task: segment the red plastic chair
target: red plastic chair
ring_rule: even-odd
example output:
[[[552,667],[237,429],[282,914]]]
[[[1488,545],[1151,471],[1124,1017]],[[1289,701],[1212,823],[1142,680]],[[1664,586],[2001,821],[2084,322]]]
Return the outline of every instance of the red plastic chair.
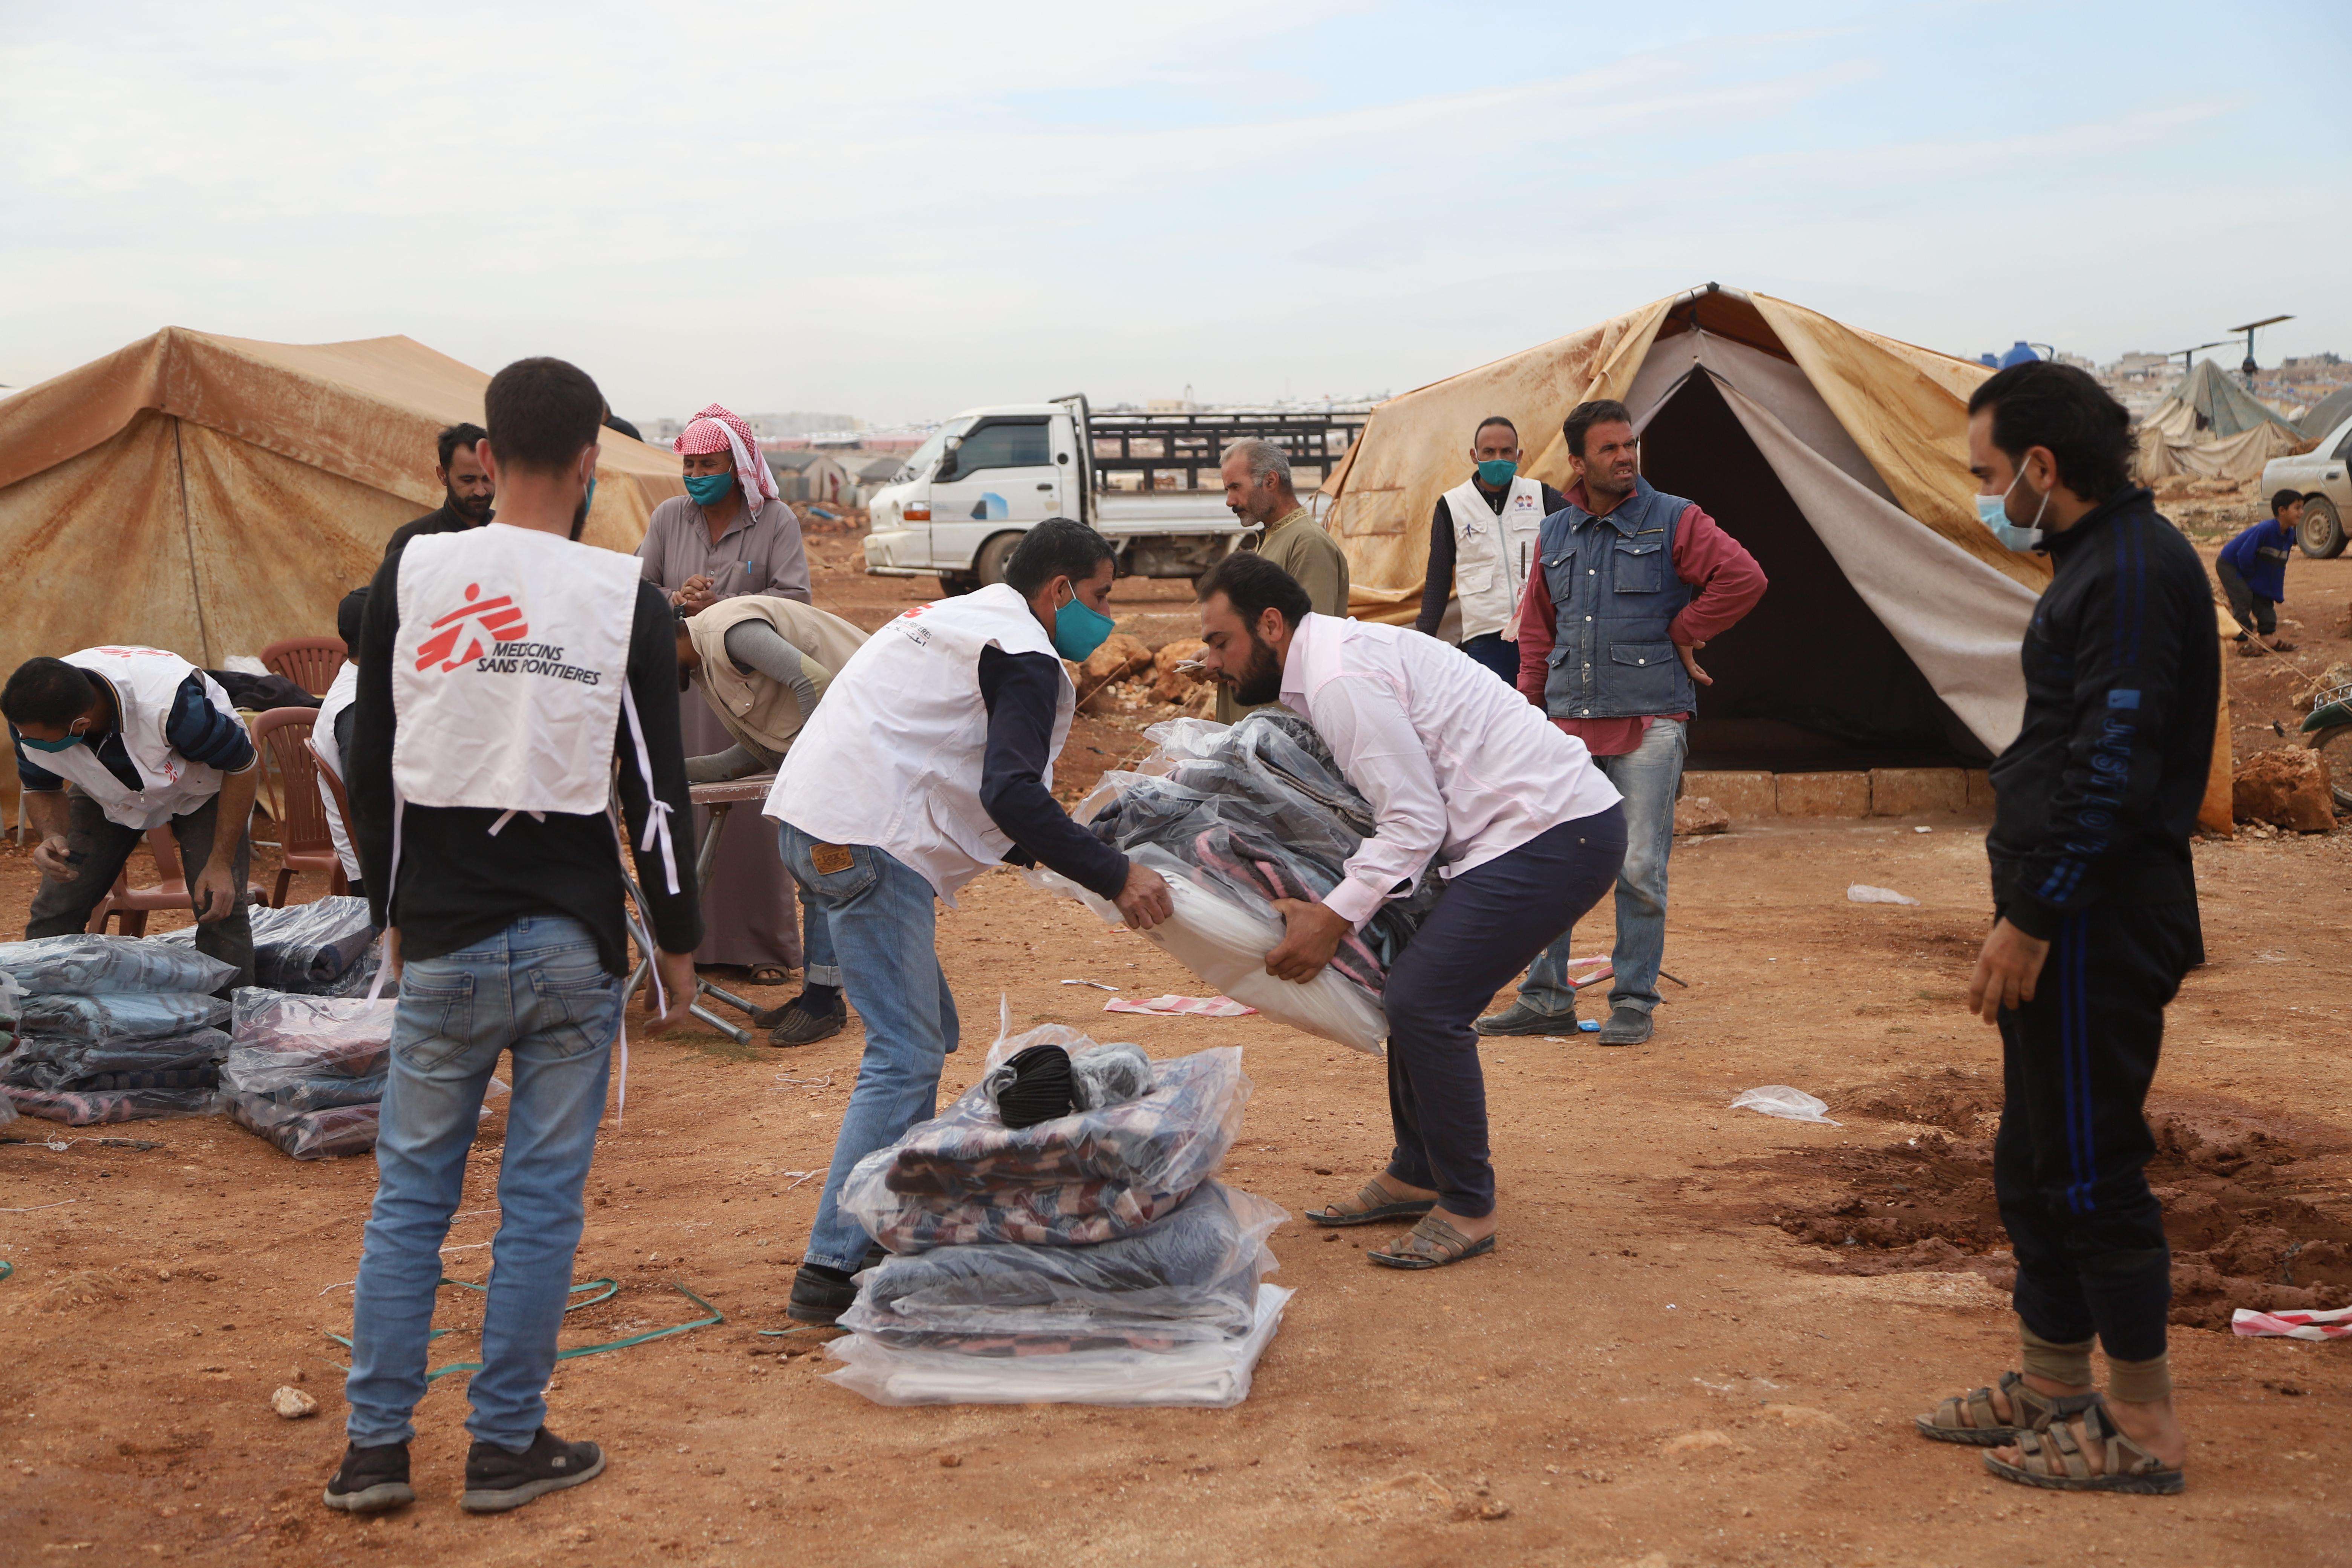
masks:
[[[325,802],[319,793],[316,754],[308,742],[319,710],[302,706],[269,710],[252,720],[252,732],[257,745],[265,749],[279,777],[282,860],[269,904],[284,908],[290,881],[298,874],[315,871],[328,876],[330,893],[341,894],[349,887],[328,828]]]
[[[194,908],[177,842],[168,826],[160,826],[146,832],[146,843],[160,877],[158,884],[133,888],[129,882],[127,865],[111,889],[94,909],[85,929],[91,933],[104,933],[110,919],[120,917],[121,935],[135,937],[145,936],[148,912],[155,910]],[[258,884],[247,883],[247,903],[266,903],[266,893]]]
[[[323,697],[348,656],[348,648],[340,637],[288,638],[268,645],[259,656],[266,668],[298,684],[313,695]]]

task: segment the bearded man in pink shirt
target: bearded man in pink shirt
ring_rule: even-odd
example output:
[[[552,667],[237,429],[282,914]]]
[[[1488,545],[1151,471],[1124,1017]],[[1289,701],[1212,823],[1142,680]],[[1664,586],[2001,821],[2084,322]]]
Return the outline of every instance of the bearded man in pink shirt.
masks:
[[[1697,687],[1713,683],[1695,656],[1760,601],[1768,582],[1752,555],[1692,501],[1657,491],[1640,477],[1638,441],[1626,406],[1613,399],[1577,405],[1562,426],[1578,482],[1565,493],[1569,506],[1545,519],[1538,532],[1539,570],[1530,574],[1520,611],[1518,688],[1561,731],[1583,742],[1596,764],[1623,795],[1629,847],[1616,885],[1611,1014],[1596,1036],[1602,1046],[1637,1045],[1650,1038],[1664,948],[1673,816]],[[1512,1005],[1476,1025],[1485,1035],[1558,1035],[1576,1032],[1576,991],[1568,975],[1572,928],[1536,957]]]
[[[1326,1227],[1419,1219],[1410,1234],[1365,1256],[1377,1266],[1423,1270],[1493,1251],[1497,1229],[1486,1100],[1474,1021],[1479,1009],[1549,940],[1589,909],[1614,879],[1627,842],[1618,794],[1574,738],[1560,733],[1469,654],[1408,628],[1313,614],[1307,588],[1262,554],[1244,552],[1221,560],[1199,583],[1204,668],[1244,707],[1277,701],[1315,727],[1344,776],[1370,805],[1376,826],[1345,864],[1342,880],[1318,901],[1277,900],[1286,932],[1265,961],[1269,975],[1301,984],[1314,979],[1350,931],[1360,929],[1389,900],[1410,894],[1434,862],[1445,889],[1390,968],[1381,991],[1395,1147],[1386,1167],[1349,1200],[1307,1215]]]

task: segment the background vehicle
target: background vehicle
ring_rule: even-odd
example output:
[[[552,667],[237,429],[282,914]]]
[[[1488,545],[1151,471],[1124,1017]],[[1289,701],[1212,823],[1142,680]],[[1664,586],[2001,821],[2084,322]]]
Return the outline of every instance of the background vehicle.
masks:
[[[870,500],[866,572],[885,576],[938,575],[951,595],[1002,581],[1004,563],[1024,531],[1050,516],[1068,516],[1088,522],[1119,544],[1121,574],[1195,578],[1232,549],[1245,529],[1223,505],[1217,461],[1226,444],[1250,435],[1279,441],[1291,455],[1302,495],[1310,492],[1363,426],[1362,414],[1200,414],[1092,416],[1086,396],[1077,395],[1045,403],[975,408],[949,420]],[[1131,475],[1147,489],[1121,489],[1117,479]]]
[[[2263,506],[2279,489],[2294,489],[2307,497],[2298,533],[2298,545],[2308,557],[2333,558],[2344,551],[2347,538],[2345,520],[2352,515],[2352,418],[2336,425],[2306,454],[2272,458],[2263,468],[2260,495]]]

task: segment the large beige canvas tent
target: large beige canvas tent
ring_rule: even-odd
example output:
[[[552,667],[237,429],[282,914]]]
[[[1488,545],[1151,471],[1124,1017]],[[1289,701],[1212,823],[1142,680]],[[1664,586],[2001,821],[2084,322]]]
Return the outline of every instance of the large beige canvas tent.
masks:
[[[2263,405],[2210,359],[2200,361],[2170,395],[2140,425],[2137,471],[2144,482],[2179,474],[2242,481],[2257,479],[2268,460],[2305,447],[2307,438],[2297,427]]]
[[[1626,402],[1641,436],[1643,473],[1655,487],[1696,500],[1759,559],[1772,584],[1757,611],[1707,649],[1703,661],[1716,681],[1703,691],[1690,735],[1691,768],[1802,772],[1922,766],[1981,767],[2016,736],[2024,703],[2018,649],[2050,565],[2044,557],[2004,549],[1977,520],[1966,453],[1966,398],[1990,373],[1982,366],[1852,327],[1781,300],[1707,285],[1382,403],[1329,482],[1327,521],[1351,561],[1355,615],[1401,622],[1414,615],[1425,574],[1430,520],[1440,495],[1466,476],[1471,434],[1482,417],[1501,413],[1519,426],[1529,475],[1564,488],[1572,479],[1559,425],[1577,402],[1611,396]],[[2225,738],[2216,756],[2220,826],[2228,825],[2229,763]]]

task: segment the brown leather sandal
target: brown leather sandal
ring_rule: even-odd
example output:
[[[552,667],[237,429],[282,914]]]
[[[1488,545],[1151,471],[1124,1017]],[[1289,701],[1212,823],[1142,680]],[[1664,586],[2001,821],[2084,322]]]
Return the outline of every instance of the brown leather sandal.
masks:
[[[1311,1223],[1327,1227],[1351,1226],[1426,1215],[1435,1207],[1434,1200],[1398,1200],[1375,1179],[1367,1182],[1356,1196],[1360,1208],[1342,1210],[1336,1205],[1326,1205],[1322,1209],[1307,1211],[1306,1216]]]
[[[1496,1238],[1492,1235],[1474,1241],[1444,1219],[1433,1214],[1422,1219],[1412,1230],[1383,1248],[1373,1249],[1366,1254],[1368,1260],[1381,1267],[1412,1270],[1435,1268],[1494,1251]]]
[[[1987,1469],[2000,1479],[2042,1489],[2077,1491],[2105,1491],[2145,1495],[2177,1495],[2185,1489],[2184,1470],[2168,1465],[2116,1427],[2104,1403],[2095,1403],[2083,1412],[2083,1435],[2079,1440],[2068,1424],[2058,1421],[2041,1432],[2023,1432],[2019,1436],[2020,1464],[2005,1464],[1990,1453],[1983,1457]],[[2084,1455],[2084,1445],[2101,1446],[2102,1468],[2094,1475]]]
[[[2096,1392],[2062,1397],[2046,1395],[2026,1384],[2021,1373],[2012,1371],[2002,1373],[1998,1387],[2009,1403],[2012,1419],[2002,1424],[1992,1403],[1993,1389],[1981,1386],[1968,1394],[1945,1398],[1931,1415],[1915,1416],[1915,1427],[1922,1436],[1931,1440],[1990,1447],[2014,1444],[2022,1434],[2042,1431],[2055,1420],[2069,1418],[2100,1402]]]

